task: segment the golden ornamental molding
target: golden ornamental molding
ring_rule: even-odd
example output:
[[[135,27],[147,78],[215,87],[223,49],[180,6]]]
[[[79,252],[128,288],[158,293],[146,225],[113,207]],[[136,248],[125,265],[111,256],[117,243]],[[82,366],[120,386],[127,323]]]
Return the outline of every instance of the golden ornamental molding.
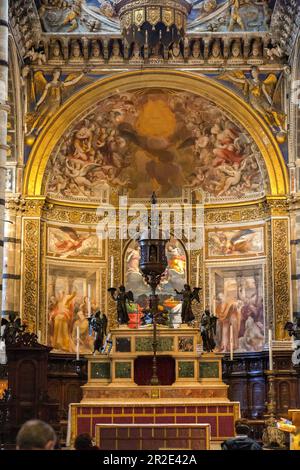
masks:
[[[276,218],[271,221],[272,226],[273,254],[273,275],[274,297],[275,336],[275,340],[288,340],[289,338],[284,329],[286,322],[290,320],[291,307],[290,302],[290,279],[289,256],[289,219],[278,219]]]

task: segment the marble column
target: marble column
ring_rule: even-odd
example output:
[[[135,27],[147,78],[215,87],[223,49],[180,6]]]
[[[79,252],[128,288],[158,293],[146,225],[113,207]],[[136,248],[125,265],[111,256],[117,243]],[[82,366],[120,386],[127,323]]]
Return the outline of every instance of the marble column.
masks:
[[[7,143],[7,119],[9,108],[7,103],[8,95],[8,0],[1,0],[0,5],[0,305],[2,305],[2,283],[3,261],[3,249],[4,227],[5,192],[6,156],[8,148]]]

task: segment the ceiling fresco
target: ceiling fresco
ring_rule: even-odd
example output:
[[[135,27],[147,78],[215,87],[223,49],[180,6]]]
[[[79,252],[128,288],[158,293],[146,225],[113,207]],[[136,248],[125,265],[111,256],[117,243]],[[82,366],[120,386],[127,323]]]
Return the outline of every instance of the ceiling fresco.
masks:
[[[188,32],[215,31],[223,32],[230,31],[268,31],[270,23],[271,16],[275,1],[261,0],[190,0],[192,7],[188,20],[187,28]],[[115,0],[36,0],[36,5],[40,18],[43,30],[47,32],[93,32],[98,31],[102,33],[120,32],[120,24],[115,9]]]

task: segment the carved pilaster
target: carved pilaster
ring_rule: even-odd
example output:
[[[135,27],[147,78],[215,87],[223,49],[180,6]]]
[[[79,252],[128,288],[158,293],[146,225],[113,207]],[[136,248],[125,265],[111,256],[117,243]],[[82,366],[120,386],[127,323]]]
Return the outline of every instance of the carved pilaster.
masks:
[[[111,275],[110,271],[111,265],[111,257],[113,256],[114,263],[113,272],[113,287],[119,287],[122,283],[121,272],[122,274],[122,253],[121,244],[119,239],[109,239],[108,244],[107,273],[108,285],[111,286]],[[116,302],[112,300],[112,299],[109,293],[108,300],[108,312],[109,328],[116,328],[118,325],[117,321],[116,306]]]
[[[36,218],[37,219],[23,219],[23,271],[22,294],[22,301],[21,312],[22,320],[27,324],[30,331],[36,331],[36,321],[39,304],[39,293],[38,289],[39,281],[40,247],[40,219]]]
[[[272,220],[272,234],[273,256],[273,268],[274,290],[275,340],[287,340],[289,339],[284,330],[285,323],[290,320],[290,277],[289,254],[289,238],[288,234],[289,226],[289,222],[287,218],[277,218]]]

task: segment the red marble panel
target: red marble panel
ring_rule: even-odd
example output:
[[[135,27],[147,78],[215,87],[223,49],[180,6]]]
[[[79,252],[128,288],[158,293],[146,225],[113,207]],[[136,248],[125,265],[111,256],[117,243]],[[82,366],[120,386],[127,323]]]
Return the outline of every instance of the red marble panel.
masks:
[[[188,438],[189,434],[189,429],[187,428],[180,428],[179,426],[178,431],[178,437],[181,438]]]
[[[154,409],[156,414],[161,414],[165,413],[165,408],[163,407],[155,407],[152,409]]]
[[[227,406],[219,406],[218,408],[218,412],[221,413],[227,413],[228,411],[228,410]]]
[[[114,417],[113,419],[113,423],[118,424],[132,424],[133,422],[133,417],[129,416],[127,417]]]
[[[175,409],[175,407],[166,407],[165,410],[166,413],[174,413]]]
[[[169,428],[167,428],[167,437],[169,438],[173,438],[173,439],[177,437],[177,428],[173,427]]]
[[[154,417],[150,417],[144,416],[146,417],[141,416],[137,416],[135,417],[134,418],[134,423],[143,424],[150,424],[154,422]]]
[[[112,407],[103,407],[103,414],[111,414],[112,412]]]
[[[133,407],[125,407],[124,410],[124,414],[132,414],[133,412]]]
[[[154,435],[155,439],[163,439],[164,437],[164,428],[154,428]]]
[[[171,440],[168,446],[169,448],[182,449],[187,449],[189,448],[189,444],[188,439],[174,439],[172,440]]]
[[[132,427],[134,428],[129,428],[129,435],[131,439],[138,439],[140,435],[140,429],[137,427]]]
[[[219,407],[215,406],[208,405],[208,412],[211,413],[217,413],[218,409],[217,408]]]
[[[206,450],[205,440],[201,439],[196,439],[198,440],[193,440],[192,445],[192,449],[195,450]]]
[[[122,414],[122,407],[113,407],[113,414]]]
[[[203,429],[197,428],[192,428],[191,431],[191,437],[195,439],[200,439],[203,435]]]
[[[152,439],[152,428],[142,428],[142,438],[145,439]]]
[[[97,424],[101,424],[99,423],[106,424],[111,424],[112,422],[112,417],[100,416],[96,418],[94,418],[94,425]]]
[[[198,406],[197,409],[197,413],[206,413],[206,406]]]
[[[142,407],[134,407],[134,414],[140,414],[144,413],[144,408]]]
[[[140,448],[139,443],[137,440],[125,439],[123,440],[118,440],[117,446],[118,450],[139,450]]]
[[[218,417],[219,423],[219,435],[229,437],[234,436],[234,420],[232,416],[220,416]]]
[[[216,416],[198,416],[197,419],[197,423],[204,424],[208,423],[209,424],[211,425],[211,435],[214,437],[218,436],[217,435],[217,427]]]
[[[103,450],[116,450],[116,446],[117,442],[116,440],[104,439],[101,441],[100,442],[100,449]]]
[[[164,424],[163,423],[167,424],[171,424],[175,423],[175,417],[169,416],[157,416],[155,421],[158,425],[158,423]]]
[[[185,407],[175,407],[175,413],[185,413]]]
[[[88,433],[90,433],[90,420],[89,418],[81,417],[83,418],[79,417],[77,419],[77,434]]]
[[[152,414],[154,409],[154,407],[145,407],[144,410],[144,414]]]
[[[117,429],[117,438],[120,439],[128,439],[128,429],[127,427],[123,428],[121,427]]]
[[[116,437],[116,428],[100,428],[100,439],[115,439]]]
[[[196,423],[196,416],[176,416],[176,423],[186,424],[191,423]]]
[[[155,449],[161,449],[165,448],[165,443],[164,439],[156,439],[154,445],[155,445]]]

